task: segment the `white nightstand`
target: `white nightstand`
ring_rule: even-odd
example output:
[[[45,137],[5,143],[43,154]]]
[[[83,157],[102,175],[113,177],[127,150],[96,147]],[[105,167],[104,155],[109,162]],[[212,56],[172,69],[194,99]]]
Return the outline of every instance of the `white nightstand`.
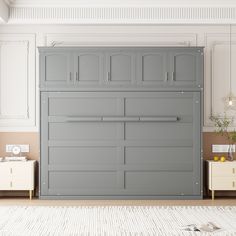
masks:
[[[32,198],[32,194],[34,190],[35,186],[35,169],[36,161],[34,160],[30,160],[28,161],[18,161],[0,162],[0,190],[25,190],[29,191],[29,196],[31,200]]]
[[[208,166],[208,186],[209,188],[212,192],[212,199],[214,199],[214,191],[219,190],[236,190],[236,161],[229,162],[231,161],[219,162],[211,161],[207,160]]]

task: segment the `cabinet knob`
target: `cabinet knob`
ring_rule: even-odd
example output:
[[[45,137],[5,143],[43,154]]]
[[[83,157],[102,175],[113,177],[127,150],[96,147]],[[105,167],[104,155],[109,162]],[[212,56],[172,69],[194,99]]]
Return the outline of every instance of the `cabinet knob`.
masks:
[[[235,168],[233,168],[232,171],[233,174],[235,174]]]
[[[232,186],[234,189],[235,185],[235,181],[232,182]]]
[[[168,72],[165,72],[165,82],[169,81],[168,80]]]
[[[14,186],[13,185],[11,180],[10,183],[10,187]]]
[[[109,82],[111,80],[110,76],[110,72],[107,72],[107,81]]]
[[[11,175],[13,172],[11,167],[10,170]]]
[[[175,81],[176,80],[175,77],[175,72],[172,72],[172,80]]]

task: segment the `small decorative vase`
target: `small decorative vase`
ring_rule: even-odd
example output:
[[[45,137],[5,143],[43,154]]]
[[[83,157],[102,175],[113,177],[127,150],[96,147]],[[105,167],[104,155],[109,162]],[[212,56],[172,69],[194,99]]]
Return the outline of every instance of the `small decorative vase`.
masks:
[[[234,148],[233,144],[229,144],[228,153],[228,161],[233,161],[234,159]]]

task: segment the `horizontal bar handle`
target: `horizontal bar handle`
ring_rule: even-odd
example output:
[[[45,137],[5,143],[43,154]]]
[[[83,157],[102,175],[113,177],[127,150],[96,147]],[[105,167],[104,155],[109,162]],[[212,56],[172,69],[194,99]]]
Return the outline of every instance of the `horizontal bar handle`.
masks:
[[[103,121],[112,122],[127,122],[138,121],[140,120],[139,117],[103,117],[102,119]]]
[[[89,122],[102,121],[102,117],[69,117],[65,120],[68,122]]]
[[[159,116],[161,117],[140,117],[140,121],[153,122],[176,122],[180,119],[176,116],[164,117]]]
[[[172,116],[165,117],[157,116],[159,117],[152,116],[148,117],[140,117],[136,116],[132,117],[125,117],[113,116],[115,117],[109,116],[111,117],[68,117],[66,120],[66,122],[103,122],[101,121],[108,122],[176,122],[180,119],[176,116]]]

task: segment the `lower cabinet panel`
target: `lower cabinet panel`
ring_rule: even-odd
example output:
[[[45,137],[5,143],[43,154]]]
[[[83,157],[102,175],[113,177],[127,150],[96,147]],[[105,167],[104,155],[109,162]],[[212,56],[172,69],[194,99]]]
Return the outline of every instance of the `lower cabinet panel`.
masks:
[[[117,157],[119,150],[117,147],[93,147],[89,146],[91,147],[49,147],[49,165],[103,165],[109,165],[114,164],[114,166],[117,162]]]
[[[125,188],[131,192],[135,190],[143,194],[152,194],[157,193],[160,195],[193,195],[193,184],[192,179],[193,177],[191,172],[181,173],[183,172],[125,172]]]
[[[192,139],[193,131],[192,123],[185,123],[187,124],[179,123],[161,123],[151,122],[149,123],[146,122],[142,123],[131,123],[126,124],[126,139],[129,140],[155,140],[162,139],[166,140],[177,139]]]
[[[57,198],[57,196],[78,197],[89,196],[93,197],[100,196],[105,198],[114,197],[144,197],[152,196],[157,198],[162,196],[184,198],[192,197],[200,198],[202,194],[201,159],[201,92],[91,92],[41,92],[41,136],[40,195],[45,198],[49,197]]]
[[[149,146],[151,147],[126,147],[125,150],[125,164],[136,165],[143,165],[147,164],[152,165],[158,165],[167,164],[169,169],[172,165],[174,169],[178,164],[184,165],[185,164],[189,164],[192,171],[193,156],[192,151],[193,153],[192,147],[155,147]],[[182,168],[183,170],[183,165]]]
[[[92,194],[99,195],[156,195],[156,194],[165,196],[170,195],[182,196],[183,195],[193,195],[193,176],[192,172],[184,172],[186,173],[179,172],[135,171],[128,171],[124,172],[124,175],[119,172],[111,171],[73,171],[67,172],[54,171],[49,173],[49,192],[53,195],[88,195]],[[199,190],[200,192],[200,185]]]
[[[82,190],[87,189],[112,189],[117,188],[117,181],[116,172],[95,172],[87,171],[81,172],[75,171],[77,172],[71,171],[69,172],[67,171],[63,172],[50,172],[49,175],[49,188],[52,189],[78,189]]]
[[[104,140],[117,139],[121,138],[120,136],[121,124],[114,123],[88,122],[83,122],[79,123],[50,123],[49,126],[49,136],[50,140]]]

